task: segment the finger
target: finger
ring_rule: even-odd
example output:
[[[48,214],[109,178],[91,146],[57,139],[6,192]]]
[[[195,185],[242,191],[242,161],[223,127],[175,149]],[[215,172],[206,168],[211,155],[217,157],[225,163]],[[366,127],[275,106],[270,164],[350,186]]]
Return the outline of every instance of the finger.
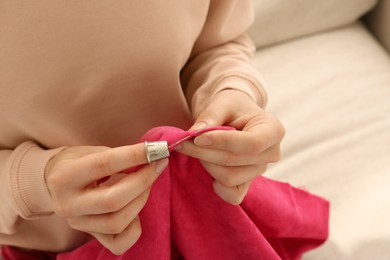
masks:
[[[189,141],[182,143],[179,152],[206,162],[217,164],[217,165],[230,167],[235,166],[245,166],[254,165],[265,164],[277,161],[280,159],[280,149],[279,144],[269,148],[259,154],[234,153],[232,152],[221,150],[207,148],[198,146]]]
[[[241,131],[214,131],[205,133],[199,136],[194,139],[194,143],[198,146],[213,149],[223,150],[237,153],[254,154],[258,154],[272,146],[278,143],[282,140],[283,136],[279,131],[275,131],[275,128],[272,126],[264,124],[265,125],[258,125],[253,127],[248,131],[245,130]]]
[[[120,255],[126,252],[129,248],[133,246],[140,237],[142,232],[139,217],[137,217],[129,224],[123,232],[114,235],[110,234],[103,234],[91,232],[90,234],[94,236],[101,244],[111,251],[114,255]]]
[[[215,164],[209,163],[202,163],[202,164],[209,174],[213,176],[214,179],[226,187],[234,187],[250,181],[256,177],[262,174],[266,171],[267,165],[254,165],[246,166],[228,167],[220,166]]]
[[[67,148],[68,153],[61,158],[61,159],[65,160],[70,159],[74,160],[87,155],[89,154],[106,151],[107,150],[112,149],[112,148],[105,146],[77,146],[75,147],[71,147]]]
[[[125,207],[115,212],[110,213],[106,214],[92,215],[87,215],[74,218],[68,221],[70,226],[74,229],[84,232],[90,233],[92,232],[104,234],[118,234],[124,231],[125,228],[137,217],[139,213],[145,205],[147,201],[148,197],[150,193],[150,189],[148,189],[139,196],[126,205]]]
[[[166,158],[146,166],[135,172],[123,178],[111,186],[101,186],[87,190],[79,195],[75,200],[73,207],[73,214],[77,214],[79,216],[84,215],[108,213],[117,211],[121,209],[145,191],[151,187],[151,186],[157,178],[168,165],[168,159]]]
[[[257,156],[248,156],[225,151],[201,147],[195,145],[190,141],[182,142],[179,152],[198,159],[202,161],[208,162],[216,164],[223,166],[239,166],[255,164],[256,160],[257,160]]]
[[[208,102],[203,102],[198,106],[193,107],[192,113],[196,121],[190,129],[195,130],[202,128],[206,125],[209,126],[213,126],[224,125],[225,123],[234,121],[237,117],[238,111],[239,110],[247,112],[253,110],[254,106],[256,110],[260,109],[257,104],[253,103],[253,99],[248,99],[248,95],[240,91],[227,89],[226,90],[220,91]],[[232,100],[236,100],[241,101],[240,103],[234,102],[232,104]],[[243,102],[241,98],[244,97],[244,101]],[[225,108],[227,109],[221,109],[221,107]]]
[[[137,165],[146,164],[147,160],[144,145],[144,143],[134,145],[126,146],[110,149],[100,152],[87,155],[75,161],[71,164],[67,164],[72,168],[67,170],[74,173],[71,177],[74,177],[74,185],[80,187],[84,187],[95,181],[126,169]]]
[[[245,183],[238,186],[231,187],[227,187],[216,181],[213,184],[214,190],[219,197],[225,201],[231,204],[235,205],[239,205],[243,200],[249,189],[251,182],[251,181]]]

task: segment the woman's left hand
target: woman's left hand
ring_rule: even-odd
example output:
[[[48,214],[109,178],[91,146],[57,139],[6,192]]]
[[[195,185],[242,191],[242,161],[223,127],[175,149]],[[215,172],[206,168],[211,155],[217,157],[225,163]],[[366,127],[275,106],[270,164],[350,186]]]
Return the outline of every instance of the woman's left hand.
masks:
[[[197,122],[190,128],[193,130],[201,129],[207,127],[220,125],[231,126],[242,131],[213,131],[205,133],[197,137],[192,141],[185,141],[178,149],[180,152],[192,157],[198,158],[207,171],[214,177],[214,190],[218,196],[227,202],[236,205],[240,204],[243,200],[248,191],[252,180],[266,171],[267,164],[280,160],[280,143],[284,136],[285,131],[279,120],[271,114],[263,110],[253,99],[243,92],[231,89],[227,89],[217,93],[208,103],[202,103],[201,107],[194,109],[194,116]]]

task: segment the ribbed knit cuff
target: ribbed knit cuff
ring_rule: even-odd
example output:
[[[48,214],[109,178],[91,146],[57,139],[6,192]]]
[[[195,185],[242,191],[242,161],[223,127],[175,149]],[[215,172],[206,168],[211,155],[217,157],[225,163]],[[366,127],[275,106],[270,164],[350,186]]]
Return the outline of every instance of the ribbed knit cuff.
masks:
[[[50,150],[45,150],[32,142],[25,142],[17,147],[14,152],[14,156],[11,167],[11,185],[13,197],[17,207],[17,211],[22,218],[29,219],[49,215],[53,213],[53,211],[50,194],[46,185],[44,173],[47,162],[57,153],[64,149],[64,147]]]
[[[257,104],[263,108],[265,108],[267,101],[267,96],[266,92],[263,87],[263,86],[247,77],[239,75],[230,76],[225,78],[220,82],[218,84],[214,90],[215,94],[226,89],[234,89],[243,92],[253,99]]]
[[[194,94],[192,98],[191,106],[193,111],[195,111],[206,104],[208,100],[220,92],[227,89],[231,89],[238,90],[245,93],[257,103],[260,107],[265,108],[267,104],[267,94],[265,89],[263,79],[261,82],[243,73],[234,73],[221,77],[213,82],[204,85],[197,90]]]

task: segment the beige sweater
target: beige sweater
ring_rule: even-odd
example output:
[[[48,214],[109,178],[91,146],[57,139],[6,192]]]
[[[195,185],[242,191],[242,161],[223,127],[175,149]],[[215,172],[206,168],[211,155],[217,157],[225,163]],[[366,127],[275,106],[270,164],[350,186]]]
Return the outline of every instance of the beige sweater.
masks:
[[[114,2],[105,0],[79,1],[46,0],[34,1],[4,0],[0,2],[0,216],[0,243],[44,250],[60,251],[70,249],[84,241],[84,235],[69,228],[65,220],[53,214],[50,197],[44,181],[44,169],[48,160],[64,146],[87,145],[117,146],[135,143],[143,133],[154,126],[169,125],[186,128],[192,124],[191,109],[220,90],[226,88],[236,88],[246,92],[264,106],[266,102],[266,96],[251,61],[254,48],[244,33],[253,19],[250,0],[208,1],[204,0],[138,1],[118,0]]]

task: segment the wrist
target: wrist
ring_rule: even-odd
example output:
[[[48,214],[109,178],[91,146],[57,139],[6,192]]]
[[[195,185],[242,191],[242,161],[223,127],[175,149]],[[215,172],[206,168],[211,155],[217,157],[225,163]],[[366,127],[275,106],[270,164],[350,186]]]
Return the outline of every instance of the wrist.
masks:
[[[61,148],[46,150],[31,142],[26,142],[15,148],[14,155],[11,161],[11,175],[10,184],[12,191],[14,201],[17,208],[16,210],[20,216],[26,219],[50,215],[52,212],[51,197],[47,188],[45,178],[45,168],[48,162],[52,157],[64,148]]]
[[[215,94],[219,93],[226,90],[232,90],[239,91],[245,94],[249,97],[259,106],[263,108],[266,106],[267,100],[267,96],[265,91],[261,84],[257,84],[250,79],[239,75],[235,75],[227,78],[217,86],[215,90]]]
[[[199,107],[203,107],[207,104],[219,93],[226,90],[236,90],[246,94],[248,96],[261,108],[265,108],[267,101],[267,95],[262,83],[245,74],[235,74],[226,76],[202,86],[192,95],[190,102],[191,107],[192,111],[199,110]]]
[[[228,87],[228,86],[224,88],[215,93],[215,96],[219,96],[223,94],[234,95],[235,97],[238,95],[243,99],[247,100],[245,101],[247,102],[254,103],[259,106],[262,107],[259,105],[258,98],[257,100],[254,96],[247,92],[241,89],[238,89],[234,87]],[[234,98],[230,99],[233,100],[233,99]],[[236,100],[235,98],[234,100]]]

